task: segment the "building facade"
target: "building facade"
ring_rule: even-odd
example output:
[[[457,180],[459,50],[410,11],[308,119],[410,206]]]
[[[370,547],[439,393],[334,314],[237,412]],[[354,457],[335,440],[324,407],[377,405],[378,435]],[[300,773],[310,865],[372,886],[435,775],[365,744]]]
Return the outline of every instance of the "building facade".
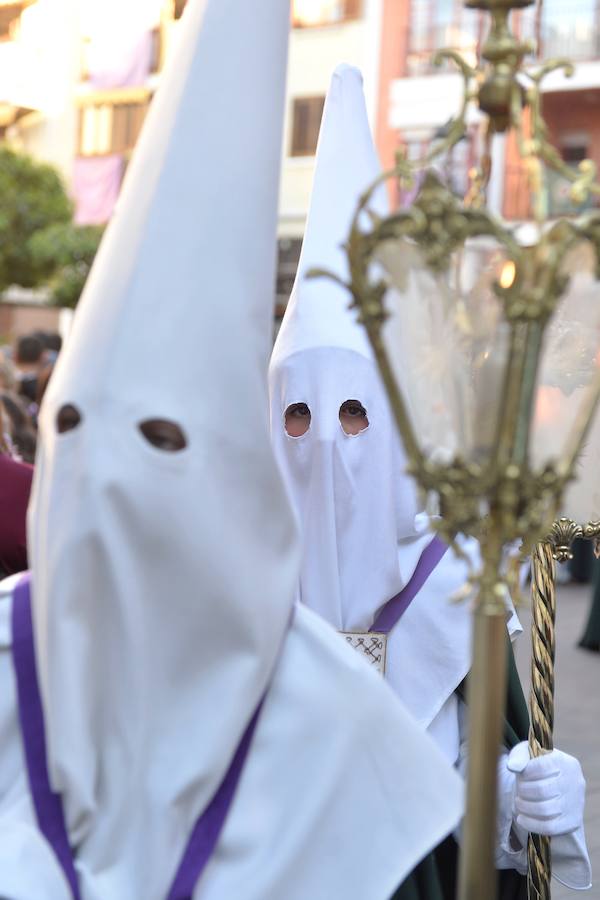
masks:
[[[187,0],[49,0],[0,1],[0,73],[3,50],[12,67],[13,77],[0,81],[0,133],[19,148],[60,166],[76,202],[76,220],[81,224],[101,224],[109,220],[129,160],[179,24]],[[296,268],[311,188],[316,144],[325,95],[333,69],[340,61],[357,66],[363,71],[369,114],[375,129],[379,103],[379,54],[384,0],[291,0],[291,31],[279,219],[277,299],[280,307],[286,302]],[[50,101],[47,79],[49,70],[62,73],[53,86]],[[25,91],[15,73],[28,73]]]
[[[74,196],[79,224],[102,224],[110,218],[126,168],[178,28],[186,0],[0,0],[0,135],[22,149],[59,166]],[[484,38],[485,14],[464,8],[462,0],[291,0],[291,29],[278,235],[277,308],[282,314],[296,270],[312,182],[316,144],[325,95],[333,69],[342,61],[357,66],[363,71],[368,111],[383,165],[389,167],[399,146],[412,158],[419,158],[444,129],[461,102],[462,78],[448,64],[436,70],[430,61],[436,50],[450,46],[475,63]],[[577,63],[577,73],[571,80],[556,72],[544,84],[544,110],[553,140],[567,163],[574,165],[588,155],[600,165],[600,13],[597,0],[548,0],[513,14],[517,33],[536,42],[540,57],[570,55]],[[509,219],[527,219],[531,212],[526,177],[511,137],[495,139],[489,204]],[[455,192],[464,193],[483,132],[476,111],[468,122],[468,133],[442,163]],[[545,188],[549,214],[573,211],[565,181],[549,176]]]
[[[377,126],[378,145],[385,163],[392,164],[395,150],[402,145],[409,158],[419,158],[444,130],[449,118],[458,111],[462,95],[462,77],[448,64],[436,69],[431,60],[437,50],[447,47],[457,50],[473,63],[477,60],[485,35],[488,18],[481,12],[464,8],[462,0],[386,0],[381,55],[381,97]],[[544,0],[543,4],[536,4],[513,14],[513,26],[520,37],[530,40],[536,48],[529,60],[533,68],[540,59],[569,56],[577,66],[574,78],[568,78],[561,72],[554,72],[543,84],[543,110],[552,140],[567,163],[574,165],[587,156],[600,165],[600,9],[596,0]],[[510,221],[530,218],[531,206],[526,173],[517,155],[514,140],[510,135],[506,138],[496,138],[493,150],[493,167],[488,199],[491,206]],[[481,137],[481,124],[475,111],[468,123],[468,133],[444,163],[451,182],[459,193],[464,192]],[[577,211],[569,199],[568,183],[549,172],[544,188],[546,208],[550,216]]]
[[[0,42],[0,65],[2,51],[6,50],[20,65],[16,68],[29,73],[25,101],[21,100],[22,89],[14,77],[0,81],[5,106],[4,133],[14,146],[57,165],[62,171],[76,203],[76,221],[80,224],[104,224],[109,219],[118,195],[127,164],[138,137],[185,3],[179,0],[54,0],[28,0],[12,4],[15,14],[4,47]]]
[[[340,62],[357,66],[363,73],[368,112],[374,128],[379,100],[379,57],[384,0],[293,0],[288,74],[278,237],[278,264],[277,299],[278,315],[282,313],[290,293],[298,261],[313,177],[315,152],[325,96],[334,69]]]

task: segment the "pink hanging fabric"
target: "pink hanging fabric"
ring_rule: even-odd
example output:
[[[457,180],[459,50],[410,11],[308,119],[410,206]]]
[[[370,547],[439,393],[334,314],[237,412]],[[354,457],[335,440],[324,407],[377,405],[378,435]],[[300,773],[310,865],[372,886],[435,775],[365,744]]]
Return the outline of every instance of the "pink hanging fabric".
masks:
[[[105,36],[92,40],[88,55],[89,82],[92,87],[98,90],[144,85],[150,73],[153,45],[153,35],[149,30],[139,34],[129,33],[110,38]]]
[[[151,70],[153,50],[153,32],[151,28],[152,19],[147,16],[131,20],[128,26],[119,30],[100,27],[93,32],[88,54],[88,73],[91,87],[96,90],[104,90],[145,85]],[[111,216],[120,190],[123,173],[123,159],[117,155],[77,158],[75,162],[73,185],[76,206],[75,223],[79,225],[105,224]],[[109,3],[105,11],[106,18],[110,18],[111,7]]]
[[[119,194],[123,173],[124,166],[122,157],[118,155],[82,157],[76,159],[74,167],[73,188],[76,206],[75,221],[76,225],[89,225],[104,224],[110,219]]]

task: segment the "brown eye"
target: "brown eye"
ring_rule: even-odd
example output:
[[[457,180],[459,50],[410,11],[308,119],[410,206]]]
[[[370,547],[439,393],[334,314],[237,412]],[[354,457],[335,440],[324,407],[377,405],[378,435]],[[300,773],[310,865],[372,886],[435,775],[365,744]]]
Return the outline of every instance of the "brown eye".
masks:
[[[289,406],[285,412],[285,429],[288,434],[293,437],[300,437],[308,431],[311,421],[311,413],[309,407],[304,403],[296,403]]]
[[[59,410],[56,417],[56,426],[58,433],[62,434],[73,430],[82,422],[82,416],[76,407],[71,404],[64,404]]]
[[[357,400],[350,399],[344,402],[341,406],[339,412],[340,422],[345,433],[352,435],[358,434],[367,428],[369,424],[367,413],[363,405]]]
[[[187,440],[183,431],[178,424],[168,420],[158,419],[149,419],[139,424],[139,429],[148,442],[158,449],[168,452],[177,452],[183,450],[187,445]]]

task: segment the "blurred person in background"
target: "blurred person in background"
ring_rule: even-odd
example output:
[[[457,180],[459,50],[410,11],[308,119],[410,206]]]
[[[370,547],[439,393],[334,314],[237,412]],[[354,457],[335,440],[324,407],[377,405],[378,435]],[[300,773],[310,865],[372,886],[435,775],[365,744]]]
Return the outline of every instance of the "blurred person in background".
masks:
[[[578,538],[573,542],[572,549],[572,557],[568,564],[570,579],[573,583],[586,584],[592,582],[594,567],[594,559],[592,543],[589,540]]]
[[[26,514],[31,488],[33,472],[32,466],[18,461],[11,456],[10,433],[10,423],[4,408],[0,403],[0,579],[28,568],[26,545]]]
[[[2,390],[0,394],[0,403],[8,419],[8,428],[7,432],[12,453],[21,460],[27,463],[34,463],[36,447],[36,428],[33,420],[22,400],[17,394]]]
[[[16,373],[13,365],[10,359],[0,356],[0,391],[5,391],[17,393],[18,389],[18,382]]]
[[[589,651],[600,652],[600,560],[595,559],[593,563],[593,577],[592,582],[593,586],[592,601],[589,615],[583,635],[579,643],[580,647]]]
[[[14,350],[14,363],[18,374],[19,386],[19,393],[29,404],[34,404],[37,392],[37,379],[45,364],[45,348],[37,336],[31,334],[17,338]]]
[[[33,426],[37,428],[37,414],[52,371],[62,347],[62,339],[58,333],[38,330],[18,339],[15,351],[16,362],[19,375],[18,392],[27,403],[27,412],[31,419]],[[14,386],[8,390],[15,390]]]
[[[55,332],[50,332],[39,330],[32,333],[32,336],[37,338],[43,346],[44,352],[44,363],[47,365],[52,365],[55,363],[59,353],[62,348],[62,339],[59,333]]]
[[[0,454],[5,455],[12,455],[12,444],[10,432],[10,421],[2,403],[0,403]]]
[[[53,363],[46,366],[41,372],[38,378],[36,398],[36,405],[39,413],[39,410],[51,376],[54,369],[54,365]]]

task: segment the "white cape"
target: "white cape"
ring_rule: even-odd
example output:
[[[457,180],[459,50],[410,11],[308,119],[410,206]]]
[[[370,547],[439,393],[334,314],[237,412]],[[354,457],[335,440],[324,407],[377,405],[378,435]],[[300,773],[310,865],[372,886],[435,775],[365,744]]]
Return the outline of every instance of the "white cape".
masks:
[[[237,792],[215,852],[193,896],[195,900],[318,900],[387,900],[416,863],[456,825],[461,813],[462,783],[432,744],[394,698],[388,686],[312,612],[298,605],[258,723]],[[38,831],[26,779],[17,720],[10,648],[10,595],[0,591],[0,896],[16,900],[71,900],[69,890],[51,851]],[[143,873],[119,869],[90,871],[84,854],[76,863],[80,876],[85,873],[84,900],[164,900],[171,871],[177,866],[186,836],[174,834],[162,856],[147,858]],[[145,809],[144,797],[132,792],[129,802],[132,815]],[[157,823],[149,819],[145,826],[150,833]],[[310,732],[307,728],[306,710],[310,710]]]

